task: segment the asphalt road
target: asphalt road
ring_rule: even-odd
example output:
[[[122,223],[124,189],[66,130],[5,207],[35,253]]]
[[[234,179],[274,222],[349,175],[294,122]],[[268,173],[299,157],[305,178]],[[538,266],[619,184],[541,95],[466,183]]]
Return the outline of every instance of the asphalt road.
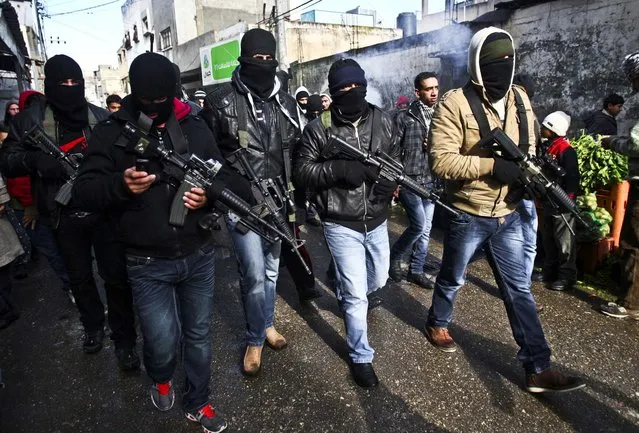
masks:
[[[381,382],[376,390],[362,390],[354,384],[349,374],[343,324],[334,296],[326,285],[325,271],[329,260],[321,229],[310,227],[305,231],[320,286],[325,289],[325,296],[309,305],[300,305],[288,273],[282,268],[276,310],[276,328],[289,339],[289,348],[278,353],[265,349],[261,376],[250,379],[240,374],[244,326],[236,267],[227,238],[222,238],[216,261],[215,311],[212,320],[213,337],[212,394],[216,409],[227,417],[231,432],[639,432],[639,322],[610,319],[596,312],[597,300],[578,293],[558,293],[534,286],[537,302],[545,307],[541,317],[557,368],[583,376],[589,386],[584,390],[566,394],[532,395],[523,390],[523,371],[515,357],[517,350],[488,265],[481,259],[469,266],[468,281],[458,297],[451,333],[460,347],[456,353],[445,354],[432,348],[423,336],[422,329],[432,293],[408,283],[390,284],[383,290],[384,305],[369,314],[369,338],[377,353],[374,363]],[[0,433],[142,432],[175,433],[202,431],[183,417],[178,405],[164,414],[153,409],[147,393],[150,383],[144,372],[133,374],[119,373],[111,342],[97,355],[84,355],[81,350],[82,331],[75,310],[59,289],[59,283],[44,262],[36,267],[27,280],[16,282],[15,293],[23,311],[20,320],[0,333],[0,363],[6,388],[0,392],[3,403]],[[396,211],[390,225],[392,240],[403,230],[401,213]],[[431,242],[432,260],[441,257],[441,244],[436,239]],[[183,374],[179,366],[175,383],[182,384]]]

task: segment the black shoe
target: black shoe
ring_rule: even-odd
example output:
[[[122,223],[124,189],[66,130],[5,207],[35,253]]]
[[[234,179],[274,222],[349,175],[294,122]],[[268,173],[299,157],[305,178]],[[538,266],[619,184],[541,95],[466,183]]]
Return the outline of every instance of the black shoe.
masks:
[[[115,353],[118,363],[120,370],[125,371],[133,371],[139,369],[141,364],[140,360],[134,347],[129,348],[125,347],[126,348],[116,348]]]
[[[104,330],[100,329],[100,330],[93,332],[85,332],[84,337],[83,349],[84,353],[91,354],[97,353],[102,349],[104,337],[105,337]]]
[[[409,272],[407,279],[410,282],[420,286],[427,289],[434,289],[434,282],[430,279],[426,273],[414,274]]]
[[[580,377],[568,376],[558,372],[552,368],[550,368],[538,374],[531,374],[526,376],[526,387],[527,391],[532,393],[553,392],[565,392],[577,390],[585,387],[586,386],[584,382]]]
[[[368,301],[368,310],[371,310],[378,307],[383,304],[383,299],[380,297],[374,294],[369,294],[371,295],[367,295]]]
[[[351,363],[351,373],[356,384],[362,387],[367,388],[375,387],[378,385],[379,381],[372,366],[372,363]]]
[[[557,280],[552,282],[548,287],[550,289],[556,291],[563,291],[572,289],[574,285],[574,282],[570,280],[563,279],[559,279]]]
[[[321,222],[317,216],[312,217],[308,216],[306,222],[308,224],[317,227],[321,226]]]
[[[315,287],[314,287],[310,289],[299,289],[298,292],[299,298],[301,302],[305,302],[322,297],[323,295],[323,291]]]
[[[389,273],[389,277],[395,282],[400,282],[403,280],[404,276],[401,265],[401,261],[399,260],[392,260],[390,264]]]

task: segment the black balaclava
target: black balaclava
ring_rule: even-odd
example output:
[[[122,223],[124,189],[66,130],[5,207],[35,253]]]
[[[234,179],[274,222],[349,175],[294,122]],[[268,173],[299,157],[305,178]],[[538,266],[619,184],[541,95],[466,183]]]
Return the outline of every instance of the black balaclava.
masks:
[[[48,104],[52,107],[56,120],[66,127],[73,129],[81,129],[88,126],[88,104],[85,98],[85,85],[81,69],[77,62],[71,58],[65,55],[55,55],[47,61],[44,68],[45,76],[45,93]],[[77,80],[81,83],[76,86],[64,86],[59,83],[69,79]]]
[[[176,86],[176,74],[172,63],[165,57],[159,54],[147,52],[136,57],[130,66],[129,77],[131,88],[131,94],[133,98],[136,111],[141,112],[151,117],[157,113],[157,117],[152,121],[154,126],[164,124],[169,118],[173,110],[173,102]],[[160,103],[142,104],[141,99],[151,101],[163,98],[166,97],[166,101]]]
[[[329,71],[328,77],[329,89],[333,100],[330,109],[337,117],[350,122],[354,122],[364,116],[368,111],[369,107],[365,98],[367,82],[365,77],[365,73],[356,61],[352,59],[342,59],[334,62]],[[346,91],[339,90],[353,84],[358,84],[359,86]]]
[[[275,79],[278,63],[276,60],[263,60],[252,57],[257,54],[266,55],[271,55],[274,59],[276,52],[276,42],[274,36],[269,32],[262,29],[256,28],[250,30],[243,35],[241,42],[241,54],[238,60],[240,64],[239,73],[242,83],[248,87],[254,94],[263,99],[267,99],[271,94],[274,88],[275,83]]]
[[[319,116],[323,110],[322,105],[322,99],[320,95],[315,94],[309,96],[307,106],[306,116],[309,120],[313,120]]]
[[[301,109],[305,111],[307,108],[308,104],[309,92],[304,88],[300,88],[302,89],[297,92],[295,96],[297,103]],[[307,102],[301,102],[300,99],[303,98],[307,98]]]
[[[512,41],[506,33],[491,33],[483,43],[480,53],[479,63],[483,85],[491,101],[497,101],[503,98],[511,87],[513,75],[514,63],[514,49]]]

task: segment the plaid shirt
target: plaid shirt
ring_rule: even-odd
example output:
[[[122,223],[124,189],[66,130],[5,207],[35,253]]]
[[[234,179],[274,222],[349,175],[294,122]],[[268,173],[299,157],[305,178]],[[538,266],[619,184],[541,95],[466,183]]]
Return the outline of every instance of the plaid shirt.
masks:
[[[400,142],[402,163],[404,166],[404,172],[411,177],[422,177],[425,184],[430,184],[433,180],[429,165],[428,152],[424,145],[424,140],[428,135],[432,118],[433,117],[434,109],[425,105],[421,101],[417,100],[412,103],[407,110],[399,114],[396,121],[396,129],[400,136]]]

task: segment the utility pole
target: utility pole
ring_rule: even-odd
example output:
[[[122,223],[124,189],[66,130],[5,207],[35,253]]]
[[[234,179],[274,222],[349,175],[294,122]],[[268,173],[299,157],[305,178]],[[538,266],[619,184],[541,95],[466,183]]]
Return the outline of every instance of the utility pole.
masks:
[[[288,72],[289,66],[286,60],[287,56],[287,48],[286,37],[285,20],[285,16],[278,16],[289,10],[288,9],[288,0],[275,0],[276,9],[274,17],[280,17],[276,19],[276,37],[278,53],[278,60],[280,69]]]

